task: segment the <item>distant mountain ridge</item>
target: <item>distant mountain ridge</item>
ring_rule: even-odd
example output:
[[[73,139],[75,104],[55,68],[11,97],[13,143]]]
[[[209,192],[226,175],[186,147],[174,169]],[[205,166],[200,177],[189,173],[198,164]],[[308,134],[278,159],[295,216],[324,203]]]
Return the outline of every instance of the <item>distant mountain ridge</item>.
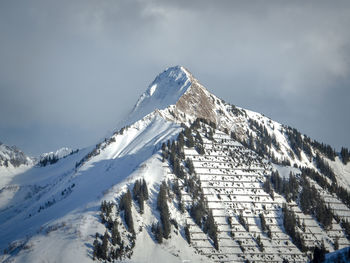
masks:
[[[21,165],[28,165],[32,163],[34,159],[32,159],[26,155],[19,149],[15,146],[8,146],[0,142],[0,166],[4,166],[6,167],[10,166],[17,167]]]
[[[174,66],[160,73],[141,96],[131,112],[112,136],[98,143],[93,147],[82,149],[72,155],[70,150],[65,150],[59,162],[49,162],[61,154],[51,153],[42,157],[52,165],[35,166],[14,176],[0,191],[0,248],[5,249],[0,261],[35,262],[39,259],[61,262],[83,262],[123,260],[133,262],[167,261],[174,262],[190,260],[196,262],[305,262],[313,258],[316,246],[322,251],[332,251],[350,246],[350,165],[348,161],[349,151],[344,147],[339,154],[330,146],[318,142],[292,128],[274,121],[260,114],[230,104],[212,94],[184,67]]]

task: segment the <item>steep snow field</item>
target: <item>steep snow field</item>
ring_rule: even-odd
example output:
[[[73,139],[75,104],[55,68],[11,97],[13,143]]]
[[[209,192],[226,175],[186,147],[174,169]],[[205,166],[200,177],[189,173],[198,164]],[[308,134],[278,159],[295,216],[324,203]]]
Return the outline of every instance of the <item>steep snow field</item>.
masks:
[[[84,149],[75,154],[62,159],[55,164],[44,167],[33,167],[28,170],[13,177],[7,188],[3,189],[0,196],[2,201],[1,206],[0,229],[1,237],[0,244],[2,248],[6,248],[11,241],[19,239],[24,243],[30,237],[39,231],[45,233],[50,226],[64,224],[64,233],[72,232],[71,237],[78,231],[75,226],[80,224],[81,219],[85,217],[83,213],[93,210],[93,218],[98,211],[101,198],[110,191],[115,191],[113,187],[119,183],[123,186],[134,177],[129,175],[143,162],[152,156],[161,143],[173,138],[180,130],[178,125],[166,121],[155,114],[151,114],[128,128],[121,134],[115,134],[115,141],[103,149],[100,154],[90,159],[77,170],[74,165],[92,149]],[[157,181],[158,177],[153,177],[151,172],[150,183]],[[64,242],[65,238],[61,238],[59,242],[68,247]],[[48,245],[51,242],[42,242]],[[84,254],[88,248],[86,246]],[[11,193],[12,198],[8,197]],[[44,234],[43,239],[47,238]]]

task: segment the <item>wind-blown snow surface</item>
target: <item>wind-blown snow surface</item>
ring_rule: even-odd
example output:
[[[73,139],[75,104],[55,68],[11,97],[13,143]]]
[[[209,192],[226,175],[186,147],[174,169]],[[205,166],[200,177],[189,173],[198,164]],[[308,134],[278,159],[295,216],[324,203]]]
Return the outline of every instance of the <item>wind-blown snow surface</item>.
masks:
[[[24,173],[15,176],[9,184],[1,190],[1,194],[12,195],[12,199],[2,202],[0,210],[0,245],[1,249],[5,249],[11,241],[18,240],[12,247],[20,247],[24,245],[26,249],[22,249],[18,256],[14,258],[15,262],[38,262],[38,258],[48,262],[78,262],[85,257],[84,261],[89,260],[88,254],[91,249],[92,239],[97,230],[98,221],[96,217],[102,199],[111,194],[120,192],[133,177],[132,173],[145,161],[155,154],[161,143],[173,138],[181,130],[179,125],[166,121],[157,114],[153,113],[131,126],[121,134],[114,135],[115,142],[109,144],[96,156],[90,159],[76,170],[74,165],[93,149],[84,149],[73,155],[68,156],[55,164],[44,167],[33,167]],[[159,180],[154,175],[157,171],[149,171],[149,183]],[[51,252],[46,254],[41,251],[50,251],[55,250],[63,252],[57,254],[57,258]],[[159,161],[156,166],[162,167]],[[58,230],[48,234],[53,229]],[[63,253],[65,257],[59,257]]]
[[[36,236],[26,243],[26,249],[22,250],[14,259],[15,262],[92,262],[91,251],[92,240],[95,233],[104,231],[96,215],[97,211],[99,210],[100,200],[96,194],[102,190],[104,186],[107,190],[104,195],[104,199],[113,200],[122,191],[126,189],[128,183],[142,176],[151,185],[162,181],[166,176],[166,172],[163,168],[159,155],[154,155],[148,159],[135,170],[131,174],[126,182],[122,180],[122,173],[129,174],[132,163],[127,162],[125,167],[116,166],[122,169],[109,169],[110,173],[104,176],[103,180],[107,180],[114,186],[110,187],[106,184],[101,185],[96,182],[102,178],[92,178],[94,173],[93,170],[83,175],[89,177],[84,180],[86,184],[81,188],[86,188],[86,185],[96,183],[96,190],[87,192],[82,189],[77,190],[74,197],[67,198],[67,202],[60,204],[60,209],[69,206],[70,213],[65,215],[58,220],[49,222],[51,227],[45,225]],[[168,249],[158,245],[151,237],[147,231],[155,219],[150,207],[146,204],[145,211],[142,217],[138,217],[137,212],[133,211],[136,229],[142,226],[146,229],[138,234],[134,254],[130,262],[154,262],[155,258],[159,262],[181,262],[187,259],[195,260],[197,262],[205,262],[205,257],[194,254],[193,248],[187,246],[184,239],[180,236],[172,238],[164,244]],[[81,208],[66,203],[79,198],[76,202],[87,204]],[[151,187],[151,198],[155,199],[157,190]],[[120,175],[118,180],[118,172]]]

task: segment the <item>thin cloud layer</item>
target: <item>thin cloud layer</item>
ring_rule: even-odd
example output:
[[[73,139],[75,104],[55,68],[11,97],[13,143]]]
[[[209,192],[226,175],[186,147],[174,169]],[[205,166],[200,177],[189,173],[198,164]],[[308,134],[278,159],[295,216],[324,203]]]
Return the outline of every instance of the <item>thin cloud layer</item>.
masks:
[[[0,3],[0,128],[0,140],[8,144],[15,144],[32,154],[53,150],[61,146],[82,147],[93,143],[115,127],[115,125],[133,105],[155,76],[166,67],[179,64],[184,65],[212,92],[230,102],[265,114],[281,122],[295,127],[312,137],[331,144],[338,149],[342,145],[350,147],[347,132],[350,127],[350,120],[348,112],[350,59],[350,4],[346,1],[329,2],[323,1],[248,1],[123,1],[39,1],[4,1]]]

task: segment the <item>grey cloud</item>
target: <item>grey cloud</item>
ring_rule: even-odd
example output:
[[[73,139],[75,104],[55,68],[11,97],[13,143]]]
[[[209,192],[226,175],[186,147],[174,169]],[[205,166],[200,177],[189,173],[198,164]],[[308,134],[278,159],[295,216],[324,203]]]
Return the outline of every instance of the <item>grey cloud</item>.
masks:
[[[228,101],[247,108],[262,112],[276,120],[295,126],[312,137],[331,144],[338,148],[342,145],[350,146],[346,132],[350,127],[349,117],[346,113],[345,99],[350,97],[349,84],[350,6],[347,1],[331,2],[325,1],[255,1],[139,1],[4,1],[0,3],[0,117],[0,140],[23,147],[26,151],[37,154],[43,150],[48,151],[64,145],[79,147],[94,143],[109,130],[113,129],[118,121],[133,105],[139,96],[158,73],[168,66],[179,64],[186,66],[209,90]]]

